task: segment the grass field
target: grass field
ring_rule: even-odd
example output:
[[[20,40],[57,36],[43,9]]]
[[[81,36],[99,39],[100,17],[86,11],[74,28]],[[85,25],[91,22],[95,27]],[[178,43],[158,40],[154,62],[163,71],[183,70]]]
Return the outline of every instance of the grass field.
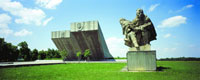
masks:
[[[155,72],[120,72],[120,70],[127,64],[125,63],[90,63],[72,64],[63,64],[51,65],[31,66],[22,67],[8,68],[1,68],[0,71],[0,80],[11,80],[15,79],[20,80],[200,80],[200,61],[158,61],[157,64],[158,68],[160,66],[170,69],[164,69],[163,71]]]

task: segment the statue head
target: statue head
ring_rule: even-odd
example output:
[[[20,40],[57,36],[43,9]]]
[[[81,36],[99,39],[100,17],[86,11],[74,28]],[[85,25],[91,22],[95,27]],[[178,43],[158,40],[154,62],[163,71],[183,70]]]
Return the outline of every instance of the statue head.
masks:
[[[120,18],[120,23],[122,21],[126,21],[126,19],[122,18]]]
[[[124,21],[126,21],[126,19],[122,18],[120,18],[120,24],[123,24]]]
[[[136,12],[136,17],[141,19],[144,15],[143,10],[141,9],[137,9]]]

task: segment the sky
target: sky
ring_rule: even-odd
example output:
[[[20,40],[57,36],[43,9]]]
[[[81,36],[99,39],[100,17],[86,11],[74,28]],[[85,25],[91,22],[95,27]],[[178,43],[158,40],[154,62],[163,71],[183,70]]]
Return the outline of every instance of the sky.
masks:
[[[200,57],[200,8],[200,0],[0,0],[0,37],[4,37],[6,41],[16,45],[25,40],[28,44],[30,49],[46,50],[49,48],[57,49],[55,45],[51,39],[51,31],[70,30],[70,23],[75,22],[80,22],[87,21],[98,20],[105,39],[110,52],[114,57],[125,57],[128,50],[128,47],[124,45],[124,36],[122,33],[122,29],[118,19],[123,18],[132,21],[136,16],[136,10],[139,8],[143,9],[145,14],[150,18],[156,30],[157,34],[157,40],[151,41],[151,46],[152,50],[156,50],[157,58],[176,57]]]

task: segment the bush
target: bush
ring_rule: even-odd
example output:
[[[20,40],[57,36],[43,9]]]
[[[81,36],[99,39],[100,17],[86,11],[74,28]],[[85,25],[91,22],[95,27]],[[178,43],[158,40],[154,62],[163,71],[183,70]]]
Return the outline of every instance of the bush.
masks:
[[[81,57],[81,51],[78,51],[76,54],[77,58],[78,56],[78,61],[80,61]]]
[[[66,50],[63,50],[59,51],[59,52],[63,60],[66,60],[68,53]]]
[[[84,57],[88,60],[89,60],[89,56],[91,55],[91,51],[88,49],[86,49],[84,53]]]

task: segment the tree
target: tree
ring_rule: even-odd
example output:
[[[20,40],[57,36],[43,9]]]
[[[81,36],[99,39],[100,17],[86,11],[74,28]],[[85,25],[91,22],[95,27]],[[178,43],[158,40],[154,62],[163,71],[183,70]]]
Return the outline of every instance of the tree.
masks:
[[[50,59],[51,58],[61,58],[60,52],[57,50],[52,49],[48,48],[48,50],[46,52],[46,58]]]
[[[51,54],[52,55],[51,49],[49,47],[46,54],[46,58],[49,58],[47,59],[52,58]]]
[[[10,43],[5,42],[4,39],[5,38],[0,38],[0,61],[16,61],[18,59],[19,51],[17,47],[18,46],[15,46]]]
[[[31,55],[32,59],[30,60],[37,60],[38,58],[38,50],[37,49],[33,49],[32,53],[31,51],[32,57]]]
[[[54,50],[53,48],[53,52],[56,54],[52,57],[57,58],[61,58],[61,56],[58,50]]]
[[[42,51],[39,51],[38,58],[39,59],[43,60],[44,59],[46,58],[46,53],[43,49]]]
[[[24,41],[20,43],[17,45],[21,48],[19,49],[20,53],[20,57],[24,59],[26,61],[30,61],[31,59],[31,53],[30,55],[31,51],[28,47],[28,43],[27,45],[26,41]]]
[[[4,51],[4,44],[5,46],[4,38],[0,38],[0,61],[3,61],[4,59],[5,54]]]
[[[84,57],[88,60],[89,60],[89,55],[90,57],[91,53],[90,49],[86,49],[84,53]]]
[[[64,62],[66,60],[68,53],[66,50],[60,50],[59,52]]]
[[[80,63],[81,55],[81,51],[78,51],[76,54],[76,55],[78,58],[79,63]]]
[[[12,45],[11,49],[12,48],[11,50],[10,61],[17,61],[17,60],[19,56],[19,51],[17,47],[17,46]]]
[[[12,44],[10,43],[5,43],[4,48],[4,60],[7,61],[11,61],[12,49]]]

